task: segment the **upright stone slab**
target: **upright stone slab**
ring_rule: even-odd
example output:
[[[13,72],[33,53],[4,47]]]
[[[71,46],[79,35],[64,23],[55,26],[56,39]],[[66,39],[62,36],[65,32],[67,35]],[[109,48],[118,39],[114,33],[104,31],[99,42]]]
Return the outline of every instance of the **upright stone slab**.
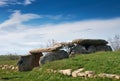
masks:
[[[40,58],[42,55],[42,53],[38,53],[40,54],[31,54],[23,56],[21,56],[20,60],[18,62],[18,70],[21,71],[29,71],[33,69],[35,67],[39,66],[39,62]]]
[[[41,57],[40,60],[40,65],[45,64],[45,63],[57,60],[68,58],[69,56],[67,52],[63,50],[59,50],[59,51],[47,53],[46,55]]]

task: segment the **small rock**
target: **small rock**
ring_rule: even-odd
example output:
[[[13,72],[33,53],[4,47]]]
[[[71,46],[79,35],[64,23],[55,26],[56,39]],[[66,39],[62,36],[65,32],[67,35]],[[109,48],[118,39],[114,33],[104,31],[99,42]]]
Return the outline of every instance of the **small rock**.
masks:
[[[16,67],[12,67],[12,70],[16,69],[14,68]]]
[[[115,74],[110,74],[102,73],[98,75],[99,77],[106,78],[113,78],[120,79],[120,76]]]
[[[57,73],[57,70],[54,70],[53,73]]]
[[[113,74],[106,74],[106,77],[109,78],[114,78],[116,76]]]
[[[16,65],[15,70],[18,70],[18,67]]]
[[[83,71],[84,69],[85,68],[81,68],[72,72],[72,77],[77,77],[77,74]]]
[[[96,72],[90,71],[85,71],[85,74],[87,74],[87,77],[92,78],[94,77],[95,73]]]
[[[73,69],[67,69],[63,70],[59,70],[58,72],[62,74],[70,76],[71,74],[71,70]]]
[[[13,65],[11,65],[10,64],[9,69],[12,69]]]
[[[120,76],[119,75],[115,75],[115,79],[120,79]]]
[[[2,70],[6,69],[4,68],[6,67],[2,67]]]
[[[95,74],[95,72],[91,71],[85,71],[86,74]]]
[[[73,72],[72,73],[72,77],[77,77],[77,72],[75,71]]]
[[[8,67],[8,65],[4,65],[4,67]]]
[[[105,78],[106,77],[106,73],[101,73],[97,75],[99,76],[97,77]]]
[[[50,69],[50,72],[54,72],[54,70],[52,69]]]
[[[94,75],[93,78],[97,78],[97,75]]]
[[[51,69],[47,69],[47,72],[51,72]]]
[[[87,77],[92,78],[94,77],[95,78],[94,74],[87,74]]]
[[[53,72],[53,74],[55,70],[51,69],[47,69],[48,72]]]
[[[86,77],[88,75],[86,73],[82,72],[80,73],[78,73],[77,76],[82,77]]]

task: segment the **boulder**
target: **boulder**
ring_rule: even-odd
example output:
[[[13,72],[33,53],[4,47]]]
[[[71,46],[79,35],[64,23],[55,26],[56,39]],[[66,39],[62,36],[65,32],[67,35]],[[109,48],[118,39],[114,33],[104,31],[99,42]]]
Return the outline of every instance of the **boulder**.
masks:
[[[96,52],[96,47],[91,45],[91,46],[88,47],[87,50],[88,53],[92,53]]]
[[[87,51],[84,46],[80,45],[78,45],[74,46],[72,49],[71,47],[71,51],[70,54],[80,54],[87,53]]]
[[[45,62],[50,62],[56,60],[64,59],[69,57],[68,53],[67,52],[63,50],[61,50],[54,52],[50,52],[46,54],[46,55],[41,57],[40,60],[40,65],[47,63]]]
[[[112,48],[110,46],[106,45],[99,45],[101,46],[96,46],[96,51],[112,51]]]
[[[39,66],[39,60],[42,55],[42,53],[38,53],[40,54],[34,54],[23,56],[21,56],[21,57],[17,64],[18,64],[18,70],[21,71],[29,71],[33,69],[35,67]]]

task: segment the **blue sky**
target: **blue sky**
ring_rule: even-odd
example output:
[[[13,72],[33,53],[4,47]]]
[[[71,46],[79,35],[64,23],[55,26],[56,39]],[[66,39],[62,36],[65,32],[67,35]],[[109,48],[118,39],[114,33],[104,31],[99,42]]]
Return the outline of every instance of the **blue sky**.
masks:
[[[30,49],[45,47],[48,40],[54,39],[55,40],[59,42],[68,41],[79,38],[106,39],[106,40],[111,37],[112,37],[117,34],[117,35],[120,34],[120,0],[0,0],[0,43],[1,41],[0,48],[0,53],[2,54],[15,53],[20,54],[24,54],[28,53]]]

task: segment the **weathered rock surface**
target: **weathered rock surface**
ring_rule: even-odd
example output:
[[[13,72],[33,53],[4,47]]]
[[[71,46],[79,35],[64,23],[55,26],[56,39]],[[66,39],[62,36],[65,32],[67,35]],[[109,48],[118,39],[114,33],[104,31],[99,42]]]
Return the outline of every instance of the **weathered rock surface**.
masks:
[[[110,46],[106,45],[99,45],[101,46],[96,46],[96,51],[112,51],[112,48]]]
[[[75,44],[84,45],[82,46],[87,45],[105,45],[109,43],[105,40],[101,39],[76,39],[71,42],[73,43],[77,43]]]
[[[70,47],[68,43],[68,48],[70,49],[70,54],[79,54],[93,53],[99,51],[112,51],[112,48],[106,44],[108,44],[109,43],[105,40],[101,39],[77,39],[73,40],[70,44]],[[66,44],[67,46],[67,43],[65,43]],[[73,55],[69,55],[71,56]]]
[[[47,54],[46,55],[41,57],[40,60],[40,65],[43,64],[47,63],[45,62],[50,62],[56,60],[64,59],[69,57],[68,53],[67,52],[63,50],[60,50],[56,52],[51,52]]]
[[[82,54],[87,52],[87,50],[85,49],[86,48],[80,45],[75,45],[77,46],[74,46],[71,50],[70,54]]]
[[[91,45],[91,46],[88,47],[87,50],[88,53],[92,53],[96,52],[96,47]]]
[[[32,53],[31,54],[35,53],[46,52],[51,52],[58,51],[61,47],[62,49],[62,44],[60,43],[58,43],[56,44],[51,47],[45,48],[34,49],[28,52]]]
[[[42,53],[37,53],[39,54],[34,54],[23,56],[21,56],[20,60],[18,62],[18,67],[19,71],[27,71],[31,70],[35,67],[39,66],[39,62],[40,58],[42,55]]]

